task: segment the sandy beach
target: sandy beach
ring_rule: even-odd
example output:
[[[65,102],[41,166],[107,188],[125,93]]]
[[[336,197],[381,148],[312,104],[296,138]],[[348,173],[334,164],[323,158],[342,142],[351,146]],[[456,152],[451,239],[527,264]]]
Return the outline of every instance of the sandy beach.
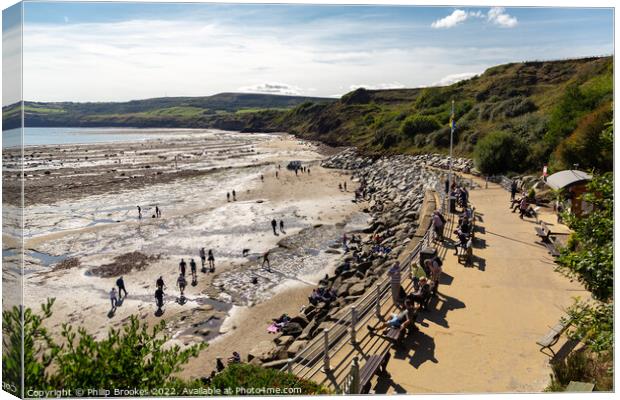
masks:
[[[308,294],[323,275],[333,269],[338,258],[337,242],[344,232],[363,228],[367,217],[352,200],[356,183],[341,171],[319,167],[325,149],[285,134],[261,135],[204,131],[192,135],[182,134],[140,142],[101,144],[39,146],[26,149],[33,156],[25,164],[27,191],[33,194],[26,199],[25,264],[25,304],[34,309],[47,298],[56,297],[53,317],[48,321],[53,333],[59,333],[62,322],[81,326],[101,338],[110,327],[121,327],[133,314],[149,324],[165,319],[173,343],[184,345],[205,341],[211,343],[198,362],[188,364],[187,374],[198,376],[208,373],[217,357],[226,357],[234,350],[246,352],[262,337],[269,338],[266,328],[271,319],[283,313],[295,314],[306,301]],[[180,258],[189,262],[192,257],[198,264],[197,283],[186,288],[184,304],[178,302],[179,291],[175,286]],[[122,274],[129,293],[112,313],[108,293]],[[155,281],[161,275],[167,285],[163,316],[155,316]],[[202,247],[214,251],[216,273],[202,273],[198,251]],[[285,168],[290,160],[298,160],[311,171],[297,174]],[[262,253],[271,249],[271,273],[261,268]],[[285,230],[274,235],[270,223],[271,219],[283,220]],[[226,193],[236,191],[236,201],[227,201]],[[162,218],[153,218],[156,204],[162,211]],[[347,181],[347,191],[339,191],[338,184]],[[138,219],[137,204],[142,207],[142,219]],[[4,248],[9,256],[14,249]]]

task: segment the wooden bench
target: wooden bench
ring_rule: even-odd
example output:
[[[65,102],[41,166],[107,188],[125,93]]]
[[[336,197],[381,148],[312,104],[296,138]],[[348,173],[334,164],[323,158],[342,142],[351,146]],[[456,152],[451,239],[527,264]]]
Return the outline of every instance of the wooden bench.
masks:
[[[541,221],[540,227],[535,227],[536,233],[541,239],[542,242],[553,257],[558,257],[560,254],[558,250],[557,250],[551,237],[553,234],[545,223]]]
[[[563,332],[567,329],[571,322],[562,320],[552,328],[548,333],[537,341],[537,345],[541,346],[540,351],[547,356],[554,357],[555,353],[551,347],[555,345],[558,341]],[[548,354],[543,350],[548,349],[553,354]]]
[[[359,386],[361,389],[361,393],[369,393],[371,386],[371,378],[378,372],[381,374],[389,374],[386,368],[391,356],[389,352],[389,345],[381,353],[370,356],[364,365],[360,370],[360,381]]]
[[[473,262],[473,237],[471,237],[468,241],[464,250],[458,252],[458,262],[464,261],[464,265],[471,265]]]
[[[565,390],[565,392],[591,392],[594,390],[594,386],[596,386],[592,383],[586,382],[573,381],[570,381],[568,385]]]

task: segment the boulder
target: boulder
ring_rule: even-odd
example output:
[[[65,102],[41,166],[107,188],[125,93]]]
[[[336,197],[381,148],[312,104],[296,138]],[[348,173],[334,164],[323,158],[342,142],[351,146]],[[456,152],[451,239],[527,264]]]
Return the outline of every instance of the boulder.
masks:
[[[360,282],[351,286],[348,291],[348,296],[354,296],[363,294],[366,288],[364,282]]]
[[[299,352],[307,345],[308,341],[306,340],[302,340],[298,339],[289,346],[287,352],[288,357],[293,357]]]
[[[271,361],[278,358],[278,354],[281,350],[279,346],[271,340],[265,340],[258,343],[248,354],[248,360],[257,359],[263,362]]]
[[[295,341],[295,337],[290,335],[283,335],[274,339],[274,342],[279,345],[284,346],[288,346]]]

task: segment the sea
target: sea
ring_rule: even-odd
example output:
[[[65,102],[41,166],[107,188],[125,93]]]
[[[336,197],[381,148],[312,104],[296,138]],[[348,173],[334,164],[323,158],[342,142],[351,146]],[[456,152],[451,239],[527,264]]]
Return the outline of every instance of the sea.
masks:
[[[22,130],[20,128],[2,131],[2,148],[14,148],[22,145],[22,131],[23,133],[23,146],[67,144],[85,144],[132,141],[137,141],[156,138],[173,135],[181,135],[204,130],[184,129],[174,129],[164,128],[160,129],[148,128],[83,128],[77,127],[73,128],[63,127],[27,127]]]

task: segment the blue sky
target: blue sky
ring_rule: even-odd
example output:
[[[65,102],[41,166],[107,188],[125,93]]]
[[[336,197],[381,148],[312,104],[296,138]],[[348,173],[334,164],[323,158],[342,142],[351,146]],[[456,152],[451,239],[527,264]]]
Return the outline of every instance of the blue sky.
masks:
[[[516,61],[606,55],[613,54],[613,11],[609,9],[376,6],[241,5],[134,3],[33,3],[24,6],[24,99],[44,101],[117,101],[150,97],[209,95],[224,91],[246,91],[319,96],[338,96],[360,86],[371,88],[414,87],[445,84],[480,73],[492,65]]]

